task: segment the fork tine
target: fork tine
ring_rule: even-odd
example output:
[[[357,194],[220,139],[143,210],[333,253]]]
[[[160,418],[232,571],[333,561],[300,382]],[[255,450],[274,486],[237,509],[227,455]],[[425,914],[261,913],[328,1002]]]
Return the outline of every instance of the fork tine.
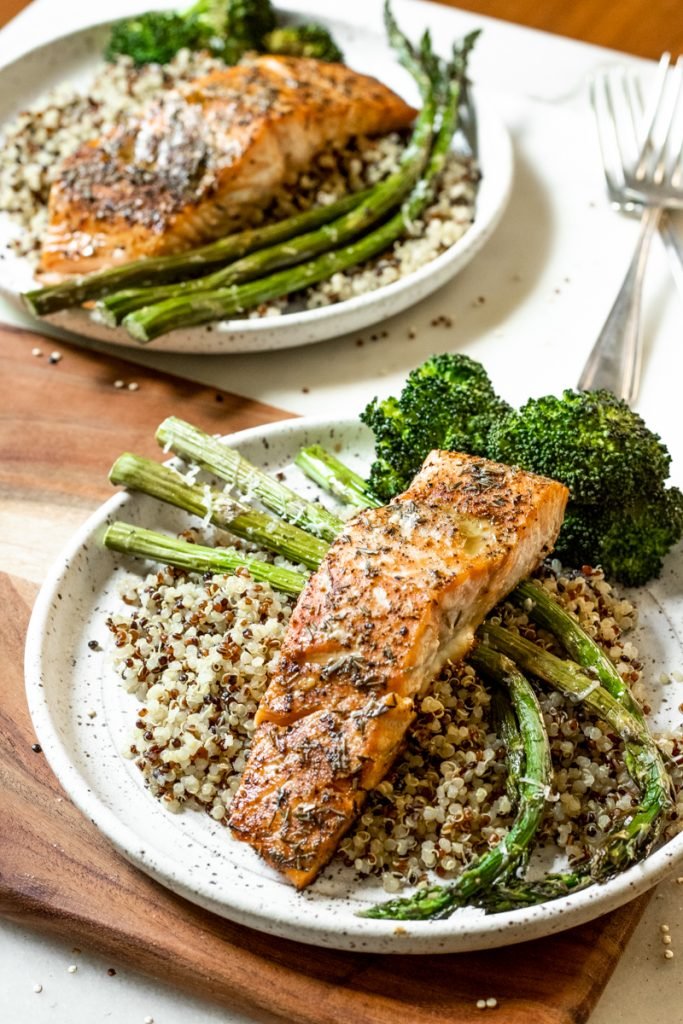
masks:
[[[622,167],[633,166],[640,154],[640,138],[641,134],[639,121],[640,107],[632,87],[632,80],[626,68],[620,68],[613,71],[610,82],[610,94],[611,114],[614,124]]]
[[[630,114],[632,138],[634,145],[630,166],[635,166],[641,154],[642,146],[643,125],[645,106],[642,89],[642,83],[640,77],[633,74],[625,74],[625,86],[627,94],[627,106]]]
[[[602,164],[608,189],[618,190],[624,188],[623,165],[619,151],[617,134],[613,118],[610,112],[607,96],[607,77],[604,73],[593,77],[589,83],[589,97],[595,116],[595,121]]]
[[[612,129],[618,165],[622,169],[632,163],[625,140],[625,136],[630,133],[625,132],[622,113],[624,105],[618,95],[623,93],[626,97],[625,80],[625,73],[620,69],[616,69],[610,74],[606,75],[604,83],[606,106]]]
[[[675,101],[673,108],[669,137],[670,179],[673,186],[679,189],[683,183],[683,56],[679,56],[673,73],[677,79],[677,85]]]
[[[675,162],[675,137],[677,130],[677,113],[681,90],[681,67],[678,63],[669,73],[667,78],[668,94],[668,101],[667,117],[662,116],[662,137],[659,158],[653,172],[653,180],[658,184],[662,183],[667,172],[667,166],[670,161]]]
[[[608,388],[628,402],[637,397],[643,354],[640,309],[647,256],[653,233],[659,226],[668,249],[676,258],[675,271],[680,274],[679,259],[683,267],[683,256],[663,216],[667,208],[683,208],[683,188],[676,188],[683,175],[683,59],[679,58],[671,73],[669,54],[660,59],[656,77],[656,86],[645,108],[639,82],[628,73],[604,72],[589,81],[589,93],[594,112],[605,179],[612,204],[621,208],[638,206],[642,216],[639,237],[627,274],[579,378],[578,387],[584,389]],[[664,168],[673,159],[674,165],[669,180],[654,181],[649,166],[654,152],[655,172],[659,164]],[[634,174],[634,166],[639,167],[640,181]],[[632,160],[625,153],[630,144]],[[667,110],[667,118],[663,119],[662,110]]]
[[[589,83],[589,93],[594,112],[605,179],[612,203],[617,205],[626,203],[683,209],[683,56],[673,65],[667,53],[660,60],[645,104],[639,77],[628,70],[611,68],[593,76]]]
[[[657,152],[656,142],[657,129],[661,121],[661,112],[667,92],[668,78],[671,61],[671,53],[665,52],[661,57],[657,69],[655,85],[651,93],[644,120],[646,128],[644,137],[641,144],[640,157],[635,167],[634,174],[636,180],[642,180],[646,176],[648,164],[652,154],[656,152],[654,168],[650,172],[650,176],[654,176],[663,150],[661,146]]]
[[[671,182],[674,188],[681,189],[683,188],[683,140],[679,149],[678,156],[671,174]]]

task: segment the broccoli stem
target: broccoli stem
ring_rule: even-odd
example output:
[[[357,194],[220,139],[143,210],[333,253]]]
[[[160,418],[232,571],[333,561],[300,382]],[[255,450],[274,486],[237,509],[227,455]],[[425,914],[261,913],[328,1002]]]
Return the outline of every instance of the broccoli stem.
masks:
[[[253,542],[298,564],[316,568],[324,556],[328,545],[300,529],[266,513],[241,507],[222,493],[205,485],[188,483],[174,468],[125,452],[116,460],[108,476],[111,482],[149,495],[204,519],[208,516],[212,524],[230,532],[239,538]]]
[[[143,258],[44,288],[26,292],[22,297],[27,309],[36,316],[42,316],[114,293],[132,286],[140,288],[177,280],[184,277],[193,277],[219,265],[229,263],[262,248],[282,242],[327,223],[343,215],[367,199],[372,190],[368,189],[346,196],[328,205],[320,206],[269,225],[244,230],[198,248],[171,255]]]
[[[287,521],[323,540],[332,542],[343,527],[343,522],[320,504],[303,499],[287,487],[256,467],[227,445],[177,417],[169,417],[158,428],[156,438],[160,446],[198,464],[205,470],[232,485],[241,493],[258,499],[269,509]]]
[[[144,343],[172,330],[222,319],[245,311],[259,304],[305,288],[369,259],[390,247],[422,213],[433,197],[436,182],[443,169],[457,123],[459,98],[464,70],[464,58],[458,61],[459,72],[448,82],[441,110],[440,126],[426,168],[399,211],[382,225],[356,241],[311,260],[245,285],[236,285],[187,297],[173,299],[138,310],[128,315],[123,322],[133,338]]]
[[[498,880],[507,876],[523,861],[541,823],[552,778],[549,744],[539,703],[532,687],[509,658],[502,656],[480,643],[470,655],[470,663],[478,670],[506,689],[516,715],[516,723],[508,718],[507,734],[512,740],[512,755],[508,759],[509,773],[514,776],[514,785],[518,795],[518,811],[513,825],[499,843],[466,869],[451,884],[419,890],[413,895],[388,901],[361,912],[360,916],[384,919],[411,920],[439,919],[450,916],[457,908],[470,901]],[[520,742],[524,749],[523,768],[518,753]]]
[[[429,95],[418,118],[409,144],[403,153],[397,170],[372,188],[366,196],[348,212],[316,229],[290,237],[285,245],[278,243],[253,253],[207,276],[159,288],[144,288],[115,293],[101,300],[98,309],[102,319],[112,327],[137,310],[170,300],[174,301],[224,289],[231,286],[261,278],[270,271],[295,265],[336,247],[359,235],[399,205],[418,179],[428,159],[435,113],[434,99]]]
[[[115,522],[106,530],[103,540],[106,547],[118,552],[152,560],[192,572],[233,573],[240,569],[247,570],[254,580],[268,583],[276,589],[287,594],[298,595],[306,584],[307,576],[258,559],[245,557],[233,549],[205,547],[122,522]]]
[[[658,749],[646,726],[619,700],[612,695],[598,680],[583,673],[578,665],[561,659],[520,636],[500,626],[487,622],[480,629],[478,635],[491,647],[510,658],[524,670],[543,680],[574,701],[582,703],[606,722],[623,740],[628,755],[625,759],[627,770],[641,792],[641,801],[637,809],[618,825],[591,861],[589,872],[594,879],[605,878],[624,868],[649,849],[660,833],[664,814],[671,807],[671,782]]]
[[[346,504],[362,508],[379,507],[381,503],[371,495],[365,480],[320,445],[312,445],[300,450],[295,459],[296,465],[312,480],[325,490]]]

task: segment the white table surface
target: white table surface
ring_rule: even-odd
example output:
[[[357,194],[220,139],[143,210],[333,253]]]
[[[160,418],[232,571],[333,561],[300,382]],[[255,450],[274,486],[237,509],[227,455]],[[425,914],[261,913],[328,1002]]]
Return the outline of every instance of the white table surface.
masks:
[[[433,352],[457,349],[483,361],[500,393],[512,403],[573,385],[622,279],[636,237],[637,223],[609,211],[604,197],[593,130],[585,92],[586,77],[594,68],[621,58],[608,51],[496,21],[421,3],[410,4],[411,32],[430,23],[437,39],[455,35],[475,24],[485,27],[473,73],[479,85],[492,93],[513,138],[517,163],[513,199],[492,241],[457,279],[418,307],[381,325],[390,335],[373,343],[368,329],[359,348],[356,335],[300,349],[268,354],[217,357],[173,356],[133,350],[117,351],[143,363],[304,414],[354,413],[376,394],[393,392],[411,367]],[[170,986],[148,980],[116,964],[0,920],[0,1021],[10,1024],[92,1024],[99,1021],[140,1024],[149,1016],[158,1024],[242,1024],[245,1018],[179,994]],[[683,888],[672,879],[660,885],[590,1020],[590,1024],[675,1024],[683,1019]],[[655,240],[646,284],[644,315],[647,354],[639,411],[664,436],[674,457],[674,480],[683,483],[683,434],[679,411],[683,361],[680,328],[683,298],[675,292],[661,245]],[[36,0],[0,33],[0,65],[56,35],[94,20],[89,0]],[[141,7],[140,0],[114,0],[105,13],[113,17]],[[31,325],[17,310],[0,300],[0,321]],[[675,958],[664,960],[660,924],[669,924]],[[367,0],[344,0],[349,17],[363,17]],[[438,314],[450,315],[451,328],[430,326]],[[317,0],[318,10],[339,8],[329,0]],[[167,6],[165,0],[155,0],[146,6]]]

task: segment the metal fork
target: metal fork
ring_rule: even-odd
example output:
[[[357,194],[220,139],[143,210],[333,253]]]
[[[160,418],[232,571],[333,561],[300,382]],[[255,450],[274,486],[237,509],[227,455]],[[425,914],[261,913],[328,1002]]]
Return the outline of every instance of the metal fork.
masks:
[[[609,167],[603,166],[606,188],[611,208],[618,212],[642,217],[646,204],[643,195],[632,190],[627,190],[625,185],[616,183]],[[683,244],[671,224],[666,211],[662,212],[659,224],[659,231],[669,260],[670,270],[683,301]]]
[[[620,206],[629,202],[643,206],[641,227],[633,258],[622,286],[579,379],[579,389],[607,388],[630,403],[637,397],[642,367],[642,344],[640,316],[643,283],[648,252],[653,235],[660,223],[664,209],[683,208],[683,57],[672,70],[668,53],[660,58],[654,91],[644,116],[645,134],[640,133],[643,105],[637,79],[625,70],[597,75],[591,83],[591,101],[594,109],[603,164],[610,194],[618,196]],[[680,258],[680,250],[670,228],[665,227],[667,247]]]

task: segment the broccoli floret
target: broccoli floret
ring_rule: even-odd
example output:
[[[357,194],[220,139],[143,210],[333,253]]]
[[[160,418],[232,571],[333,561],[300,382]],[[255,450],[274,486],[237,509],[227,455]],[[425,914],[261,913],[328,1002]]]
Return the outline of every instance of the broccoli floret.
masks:
[[[406,422],[406,418],[398,399],[391,397],[382,401],[376,398],[369,404],[361,415],[361,420],[371,428],[375,436],[375,445],[376,457],[371,469],[368,482],[373,493],[383,501],[388,501],[396,494],[404,491],[420,465],[410,439],[410,426]]]
[[[669,474],[670,454],[660,438],[647,427],[641,417],[609,391],[581,392],[566,390],[561,398],[550,396],[528,401],[518,412],[511,412],[494,426],[489,437],[489,457],[552,477],[569,486],[570,500],[555,551],[568,565],[600,564],[608,576],[627,585],[640,585],[659,574],[663,556],[679,538],[683,529],[683,509],[680,492],[675,488],[666,490],[664,484]]]
[[[343,62],[343,54],[328,31],[321,25],[310,23],[302,25],[282,26],[271,31],[264,37],[264,45],[267,52],[291,56],[314,58],[325,61],[334,62]]]
[[[236,62],[249,50],[263,50],[262,38],[275,27],[275,15],[270,0],[200,0],[182,13],[150,12],[118,22],[113,28],[106,52],[107,59],[112,60],[121,55],[130,56],[137,66],[147,63],[167,64],[180,49],[207,50],[231,64]]]
[[[133,18],[122,20],[113,26],[105,54],[107,60],[112,61],[121,55],[129,56],[137,66],[149,63],[167,64],[181,48],[197,49],[200,41],[200,35],[196,24],[183,15],[163,12],[148,12]]]
[[[599,506],[575,504],[570,501],[565,512],[561,530],[552,554],[557,555],[565,565],[578,568],[585,565],[594,566],[601,564],[598,554],[601,548],[602,537],[608,524],[604,510]]]
[[[550,396],[530,400],[517,412],[496,396],[483,366],[462,355],[434,356],[411,373],[399,398],[375,399],[360,417],[375,433],[376,458],[368,482],[378,498],[386,501],[407,487],[431,448],[441,448],[483,456],[548,476],[567,484],[571,495],[555,551],[568,566],[601,565],[608,576],[627,585],[641,585],[660,574],[664,556],[683,534],[683,494],[676,488],[665,488],[671,457],[661,440],[628,405],[607,391],[587,392],[565,391],[561,398]]]
[[[554,552],[567,563],[579,566],[584,564],[601,565],[607,576],[630,586],[639,586],[660,575],[664,555],[683,537],[683,493],[676,487],[666,488],[660,487],[657,491],[628,504],[603,507],[570,503]]]
[[[207,10],[203,13],[198,13],[195,7],[195,17],[208,29],[213,25],[213,34],[209,40],[208,47],[214,54],[221,57],[229,64],[234,64],[249,50],[262,51],[266,48],[264,42],[265,36],[275,28],[276,22],[275,13],[270,0],[223,0],[219,4],[212,0],[203,0]],[[217,12],[210,8],[218,8]]]
[[[516,465],[559,480],[568,486],[573,501],[584,503],[624,503],[660,488],[669,473],[670,455],[658,436],[648,429],[641,417],[609,391],[581,392],[566,390],[561,398],[550,396],[530,400],[517,412],[512,412],[496,424],[490,435],[489,456],[502,462]]]
[[[673,545],[678,542],[683,534],[683,494],[678,488],[672,487],[649,495],[643,500],[621,509],[615,509],[612,521],[602,540],[600,561],[607,575],[631,586],[639,586],[660,575],[664,557]]]
[[[361,414],[361,418],[375,433],[376,459],[371,468],[369,483],[376,496],[385,501],[407,488],[430,450],[437,448],[446,448],[478,455],[486,454],[489,433],[494,422],[509,410],[509,406],[497,397],[483,366],[466,356],[455,354],[445,354],[432,357],[410,374],[399,398],[374,399]]]

